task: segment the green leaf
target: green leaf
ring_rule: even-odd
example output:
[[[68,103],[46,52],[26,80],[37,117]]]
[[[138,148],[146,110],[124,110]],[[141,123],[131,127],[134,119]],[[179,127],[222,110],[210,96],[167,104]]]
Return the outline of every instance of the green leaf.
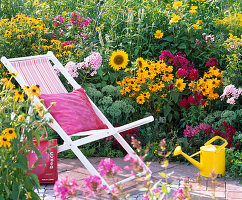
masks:
[[[186,49],[186,44],[185,43],[182,43],[177,47],[181,49]]]
[[[139,49],[135,49],[134,53],[136,57],[138,55],[139,51]]]
[[[13,167],[25,170],[29,169],[23,164],[21,163],[15,163],[14,162]]]
[[[174,91],[171,91],[171,96],[174,102],[177,103],[178,101],[179,93]]]
[[[167,117],[171,110],[172,110],[170,106],[168,105],[169,106],[165,106],[164,111],[164,116]]]
[[[40,184],[38,178],[36,174],[30,174],[31,177],[34,182],[35,186],[38,188],[40,188]]]
[[[104,81],[101,82],[102,87],[106,86],[108,84]]]
[[[109,77],[110,76],[106,75],[103,77],[103,80],[107,81]]]
[[[5,200],[5,198],[1,196],[0,195],[0,200]]]
[[[172,42],[173,40],[173,36],[169,35],[171,36],[166,36],[166,37],[162,39],[165,40],[169,42]]]
[[[172,121],[172,117],[173,117],[171,113],[168,115],[168,122],[171,122]]]

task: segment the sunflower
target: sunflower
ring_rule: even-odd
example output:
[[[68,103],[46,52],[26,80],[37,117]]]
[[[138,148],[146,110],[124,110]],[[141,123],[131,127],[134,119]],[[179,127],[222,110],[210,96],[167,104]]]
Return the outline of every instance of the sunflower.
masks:
[[[0,147],[4,146],[4,147],[8,146],[9,148],[10,144],[9,141],[5,135],[1,135],[0,138]]]
[[[116,52],[113,52],[109,63],[113,69],[118,71],[119,70],[122,68],[125,68],[128,64],[128,54],[126,52],[117,50]]]
[[[154,37],[157,39],[161,39],[162,38],[164,34],[159,30],[158,30],[154,33]]]
[[[136,65],[140,68],[144,68],[145,60],[141,57],[139,57],[136,61]]]
[[[145,102],[145,98],[142,94],[136,98],[136,102],[139,104],[144,104]]]
[[[23,102],[24,100],[24,96],[23,92],[19,90],[15,90],[14,92],[14,96],[13,97],[15,100],[15,102],[19,101],[17,102]]]
[[[135,83],[132,87],[133,90],[136,91],[140,91],[140,85],[139,85]]]
[[[176,85],[175,85],[178,89],[181,93],[185,88],[186,86],[186,83],[182,82],[185,80],[179,78],[176,82]]]
[[[3,133],[8,140],[9,141],[10,141],[17,137],[17,135],[14,129],[15,128],[8,128],[4,130],[3,129]]]
[[[165,74],[162,76],[162,79],[164,82],[168,82],[172,80],[174,76],[173,74]]]

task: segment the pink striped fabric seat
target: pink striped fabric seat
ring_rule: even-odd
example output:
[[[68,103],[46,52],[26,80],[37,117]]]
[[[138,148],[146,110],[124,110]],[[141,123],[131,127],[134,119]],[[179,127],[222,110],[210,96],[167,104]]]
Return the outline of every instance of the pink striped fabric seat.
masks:
[[[27,84],[27,86],[38,85],[40,86],[41,93],[44,94],[52,94],[63,93],[67,93],[67,92],[65,88],[56,74],[52,66],[47,58],[40,58],[36,59],[22,61],[12,62],[11,63],[18,73],[22,76],[24,80]]]

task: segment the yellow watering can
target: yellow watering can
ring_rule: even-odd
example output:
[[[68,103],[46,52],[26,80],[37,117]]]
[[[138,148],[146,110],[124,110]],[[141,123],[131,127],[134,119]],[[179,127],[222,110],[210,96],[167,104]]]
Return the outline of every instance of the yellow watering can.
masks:
[[[224,176],[225,172],[225,147],[227,146],[228,142],[223,138],[219,136],[216,136],[207,142],[206,142],[204,146],[200,147],[200,151],[190,156],[182,152],[181,147],[179,146],[175,148],[173,155],[176,156],[181,154],[182,155],[188,160],[196,167],[200,170],[200,174],[203,176],[207,177],[211,177],[211,173],[212,173],[214,168],[216,174],[220,175],[220,174]],[[213,142],[218,139],[220,139],[224,141],[224,143],[220,146],[210,144]],[[198,154],[200,153],[200,163],[192,158],[194,156]]]

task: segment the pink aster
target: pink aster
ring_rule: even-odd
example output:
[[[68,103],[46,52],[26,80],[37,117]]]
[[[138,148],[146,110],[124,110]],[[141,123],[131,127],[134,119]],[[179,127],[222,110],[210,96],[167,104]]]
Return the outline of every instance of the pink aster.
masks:
[[[83,195],[88,198],[88,197],[92,196],[96,196],[95,192],[96,193],[99,193],[103,191],[103,190],[107,190],[107,186],[102,184],[102,181],[100,177],[95,175],[91,175],[91,176],[86,177],[83,181],[81,185],[82,188],[83,186]]]
[[[60,198],[62,199],[60,200],[64,200],[70,197],[74,197],[77,193],[77,191],[79,188],[78,184],[77,184],[75,179],[73,178],[70,180],[68,180],[68,176],[60,178],[55,182],[55,184],[53,188],[56,196]]]
[[[103,177],[107,175],[108,176],[115,176],[118,172],[122,172],[122,169],[116,165],[116,164],[113,160],[109,158],[105,158],[105,159],[100,161],[98,168],[98,170],[101,176]]]

